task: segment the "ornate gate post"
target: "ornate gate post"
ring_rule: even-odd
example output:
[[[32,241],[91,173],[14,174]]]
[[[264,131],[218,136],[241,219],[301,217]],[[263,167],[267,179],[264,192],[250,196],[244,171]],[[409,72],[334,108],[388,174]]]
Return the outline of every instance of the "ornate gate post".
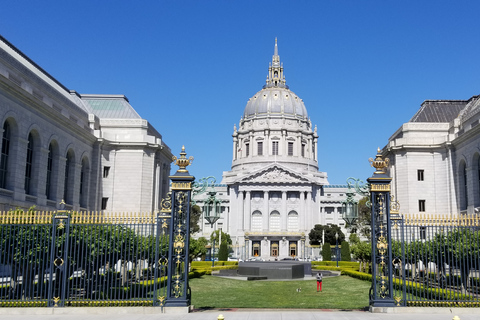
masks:
[[[377,168],[372,177],[367,179],[370,185],[370,199],[372,206],[371,226],[372,238],[372,286],[370,294],[370,305],[373,307],[395,307],[393,294],[392,259],[391,231],[390,210],[390,183],[392,179],[386,174],[386,169],[389,164],[389,159],[383,159],[379,148],[375,159],[370,158],[371,166]]]
[[[170,177],[171,181],[171,218],[168,260],[167,295],[165,307],[188,307],[190,304],[190,298],[188,282],[189,254],[189,239],[190,207],[192,184],[194,177],[190,175],[186,168],[193,161],[193,157],[186,158],[185,148],[183,146],[179,158],[173,157],[173,159],[179,167],[176,173]]]

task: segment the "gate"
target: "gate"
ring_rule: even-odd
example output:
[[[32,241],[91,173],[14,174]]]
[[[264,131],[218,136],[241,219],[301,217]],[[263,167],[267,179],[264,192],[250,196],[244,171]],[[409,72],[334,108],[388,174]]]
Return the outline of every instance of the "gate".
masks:
[[[184,146],[178,159],[175,155],[172,159],[179,168],[171,178],[171,191],[161,203],[161,213],[129,213],[113,214],[102,212],[77,212],[62,210],[55,212],[39,212],[18,210],[0,213],[0,307],[41,306],[57,307],[72,306],[159,306],[186,307],[191,303],[188,282],[190,208],[193,179],[186,168],[193,161],[193,157],[186,158]]]
[[[162,306],[165,300],[169,237],[167,233],[169,218],[160,214],[143,213],[109,214],[94,212],[82,213],[60,212],[25,212],[18,210],[0,214],[0,221],[0,306]]]
[[[400,216],[399,211],[399,204],[393,200],[390,194],[390,179],[385,171],[389,163],[388,159],[383,159],[379,148],[376,158],[369,160],[376,169],[372,177],[366,180],[369,182],[372,219],[372,285],[370,293],[370,306],[377,307],[411,306],[480,307],[480,217],[476,215],[455,217],[434,215],[424,215]]]
[[[476,216],[464,216],[455,218],[444,216],[423,214],[425,215],[392,216],[391,222],[392,226],[393,282],[394,296],[397,306],[453,306],[476,307],[480,306],[480,218]]]

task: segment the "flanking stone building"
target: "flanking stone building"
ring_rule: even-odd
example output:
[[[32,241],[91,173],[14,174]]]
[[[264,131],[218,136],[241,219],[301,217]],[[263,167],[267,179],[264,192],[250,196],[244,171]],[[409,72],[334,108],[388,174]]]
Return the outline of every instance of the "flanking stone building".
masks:
[[[400,204],[400,213],[408,213],[445,214],[455,216],[459,214],[478,214],[480,206],[480,96],[474,96],[467,100],[425,100],[416,114],[406,123],[401,126],[389,139],[388,143],[383,152],[390,160],[389,172],[392,178],[392,193]]]
[[[286,257],[307,258],[319,255],[318,251],[310,247],[308,234],[315,224],[336,224],[344,227],[345,223],[341,217],[341,203],[346,197],[345,193],[347,189],[345,185],[329,185],[326,173],[318,170],[318,136],[316,126],[312,125],[303,100],[291,91],[286,83],[283,66],[280,61],[277,43],[275,43],[274,54],[268,70],[267,80],[263,88],[249,99],[238,126],[233,128],[232,162],[231,171],[224,172],[222,183],[216,186],[217,196],[222,202],[222,214],[213,229],[221,228],[232,237],[234,248],[234,255],[244,259],[255,257],[267,260],[281,259]],[[201,235],[208,237],[213,230],[204,220]],[[197,203],[201,206],[207,195],[203,194],[197,197]]]
[[[172,154],[168,146],[163,142],[161,134],[146,120],[140,117],[124,95],[84,95],[68,89],[0,35],[0,122],[2,134],[0,168],[0,211],[18,208],[28,208],[35,205],[38,210],[56,210],[62,199],[66,202],[66,209],[143,212],[157,210],[161,199],[168,193],[168,178]]]

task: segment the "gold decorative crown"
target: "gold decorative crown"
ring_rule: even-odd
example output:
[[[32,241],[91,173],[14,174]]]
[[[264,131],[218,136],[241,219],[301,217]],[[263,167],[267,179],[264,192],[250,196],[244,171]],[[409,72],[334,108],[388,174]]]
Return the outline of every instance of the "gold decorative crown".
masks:
[[[186,147],[182,146],[182,150],[180,153],[180,158],[178,158],[175,156],[172,157],[173,162],[179,167],[179,170],[176,171],[182,173],[188,172],[188,170],[186,170],[186,167],[189,166],[194,159],[193,156],[190,156],[187,160],[186,155],[185,148]]]
[[[386,173],[386,169],[389,165],[389,160],[388,158],[384,160],[381,154],[381,151],[379,147],[377,150],[377,154],[375,159],[371,158],[369,158],[369,162],[371,163],[371,166],[376,168],[376,171],[373,173],[376,174],[384,174]]]

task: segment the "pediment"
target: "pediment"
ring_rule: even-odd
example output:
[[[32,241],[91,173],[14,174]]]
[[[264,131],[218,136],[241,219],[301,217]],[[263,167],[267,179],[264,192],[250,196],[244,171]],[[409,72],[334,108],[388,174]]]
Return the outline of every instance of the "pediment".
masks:
[[[243,178],[240,182],[257,183],[307,183],[311,181],[299,175],[278,166],[273,166],[266,169],[261,170]]]

